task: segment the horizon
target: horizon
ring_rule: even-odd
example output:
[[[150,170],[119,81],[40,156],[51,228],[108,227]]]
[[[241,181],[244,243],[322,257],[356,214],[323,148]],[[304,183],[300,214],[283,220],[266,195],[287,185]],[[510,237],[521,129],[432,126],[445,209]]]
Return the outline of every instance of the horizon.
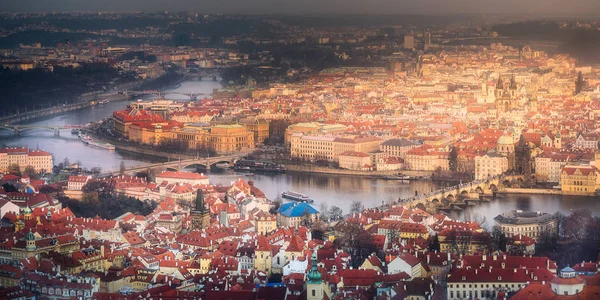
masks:
[[[41,3],[35,0],[25,0],[15,3],[11,0],[0,0],[0,5],[3,9],[3,13],[42,13],[65,12],[69,13],[80,12],[114,12],[118,13],[149,12],[194,12],[206,14],[238,14],[259,15],[263,14],[320,15],[351,15],[355,14],[364,15],[422,15],[507,14],[523,16],[531,15],[546,16],[573,16],[600,17],[600,2],[592,0],[576,0],[572,1],[556,0],[528,0],[524,1],[514,0],[497,1],[493,0],[455,0],[451,1],[433,0],[427,0],[419,1],[413,0],[397,2],[389,0],[372,0],[367,7],[361,0],[331,0],[326,2],[314,0],[299,1],[293,0],[284,0],[280,1],[268,0],[240,1],[236,0],[210,1],[175,0],[171,1],[155,0],[123,0],[91,1],[52,0]]]

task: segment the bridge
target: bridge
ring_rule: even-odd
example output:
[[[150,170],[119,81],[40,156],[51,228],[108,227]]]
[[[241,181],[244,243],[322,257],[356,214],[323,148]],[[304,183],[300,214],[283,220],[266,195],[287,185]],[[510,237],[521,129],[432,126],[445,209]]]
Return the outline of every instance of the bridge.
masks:
[[[142,172],[151,169],[162,169],[174,171],[180,171],[185,168],[193,166],[206,168],[208,170],[214,165],[220,163],[231,163],[238,158],[242,156],[238,155],[229,155],[227,156],[219,156],[203,158],[197,158],[167,162],[160,163],[148,164],[141,166],[126,167],[124,173],[130,174],[138,172]],[[116,170],[102,173],[97,177],[106,177],[118,175],[121,173],[121,170]]]
[[[133,94],[140,95],[155,95],[161,98],[166,94],[184,95],[190,98],[190,100],[197,100],[198,95],[199,96],[206,95],[205,93],[194,93],[188,92],[190,93],[180,92],[163,91],[155,90],[145,90],[141,91],[131,90],[128,90],[124,91],[120,91],[125,95]]]
[[[459,204],[466,204],[465,201],[470,200],[479,200],[481,196],[488,195],[494,195],[496,191],[503,188],[512,181],[524,181],[524,175],[507,175],[505,176],[495,176],[485,180],[477,180],[442,189],[428,193],[417,195],[413,197],[399,199],[393,204],[413,208],[419,207],[426,210],[431,209],[447,208]]]
[[[55,136],[60,136],[60,131],[63,130],[81,129],[85,127],[82,125],[67,125],[55,126],[33,125],[16,125],[0,124],[0,129],[11,130],[13,131],[15,135],[19,136],[22,130],[31,129],[40,129],[53,130]]]

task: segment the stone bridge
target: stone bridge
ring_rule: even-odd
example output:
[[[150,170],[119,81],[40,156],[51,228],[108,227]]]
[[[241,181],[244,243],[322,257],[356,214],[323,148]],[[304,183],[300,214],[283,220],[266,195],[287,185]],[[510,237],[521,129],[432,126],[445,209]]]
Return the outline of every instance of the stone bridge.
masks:
[[[129,167],[125,168],[125,173],[132,173],[141,172],[145,171],[149,169],[162,169],[174,171],[180,171],[184,168],[194,166],[198,167],[199,166],[208,170],[214,165],[220,163],[231,163],[240,157],[240,155],[230,155],[228,156],[218,156],[206,158],[197,158],[182,160],[173,161],[160,163],[148,164],[137,166]],[[114,176],[120,174],[120,170],[101,173],[98,177],[103,177]]]
[[[418,207],[427,209],[444,207],[448,207],[453,204],[462,203],[467,199],[474,200],[479,200],[480,196],[487,195],[494,195],[495,192],[504,188],[506,184],[515,181],[520,181],[524,180],[524,175],[507,175],[490,178],[485,180],[478,180],[449,187],[444,188],[433,192],[422,194],[408,198],[402,198],[398,200],[397,204],[407,207],[413,208]]]

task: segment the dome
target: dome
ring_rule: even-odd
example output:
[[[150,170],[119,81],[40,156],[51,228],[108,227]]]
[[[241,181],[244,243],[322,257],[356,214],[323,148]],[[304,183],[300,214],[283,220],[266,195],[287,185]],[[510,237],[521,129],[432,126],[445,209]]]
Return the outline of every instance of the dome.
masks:
[[[498,140],[498,145],[514,145],[514,141],[512,137],[513,136],[508,135],[504,134],[506,135],[502,135]]]
[[[31,214],[32,212],[29,206],[26,206],[25,210],[24,208],[24,214]]]

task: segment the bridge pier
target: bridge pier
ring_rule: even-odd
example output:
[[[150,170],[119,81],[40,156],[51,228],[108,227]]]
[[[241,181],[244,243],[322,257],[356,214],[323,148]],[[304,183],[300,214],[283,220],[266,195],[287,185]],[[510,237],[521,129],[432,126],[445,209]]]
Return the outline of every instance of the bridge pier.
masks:
[[[57,126],[56,128],[55,126],[54,131],[54,135],[55,137],[59,137],[60,135],[60,131]]]
[[[19,136],[20,134],[20,129],[18,127],[14,127],[13,130],[14,136]]]

